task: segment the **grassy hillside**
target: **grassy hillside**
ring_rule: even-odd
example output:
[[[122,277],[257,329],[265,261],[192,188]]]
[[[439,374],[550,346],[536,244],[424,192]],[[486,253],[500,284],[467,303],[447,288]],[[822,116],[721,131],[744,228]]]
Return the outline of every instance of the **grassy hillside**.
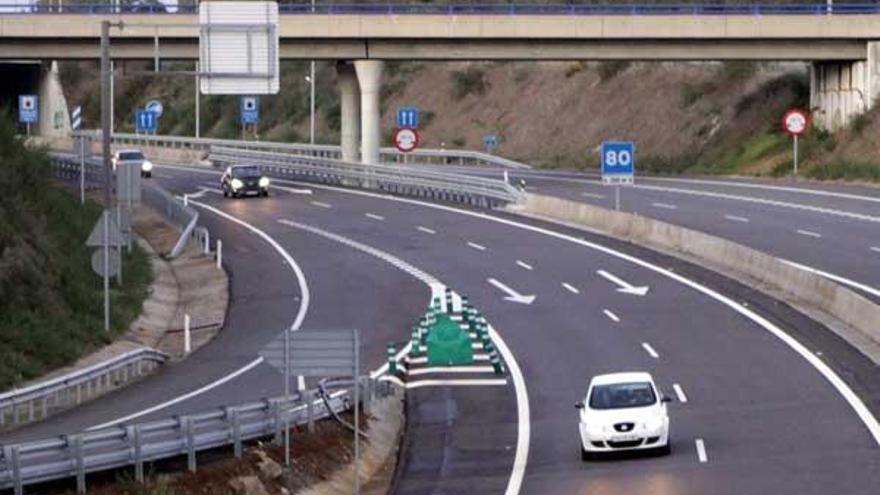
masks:
[[[44,153],[27,149],[14,134],[15,129],[8,113],[0,115],[0,217],[0,391],[75,361],[81,355],[110,341],[116,335],[126,330],[139,313],[152,276],[148,258],[139,248],[124,259],[125,286],[112,290],[114,331],[108,334],[103,331],[103,303],[101,279],[92,272],[90,265],[91,250],[83,245],[101,210],[97,204],[90,202],[81,207],[78,197],[53,182],[49,163]]]

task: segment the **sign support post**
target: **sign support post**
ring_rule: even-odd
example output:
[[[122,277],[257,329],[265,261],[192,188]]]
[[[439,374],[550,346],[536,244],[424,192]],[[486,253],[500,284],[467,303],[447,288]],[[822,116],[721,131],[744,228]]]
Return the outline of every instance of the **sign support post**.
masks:
[[[794,135],[793,138],[793,174],[796,178],[798,174],[798,135]]]

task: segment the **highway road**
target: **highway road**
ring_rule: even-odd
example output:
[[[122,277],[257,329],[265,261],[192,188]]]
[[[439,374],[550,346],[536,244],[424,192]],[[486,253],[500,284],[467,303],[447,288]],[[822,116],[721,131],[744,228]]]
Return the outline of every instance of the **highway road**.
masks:
[[[185,361],[121,393],[60,417],[46,425],[90,424],[141,411],[252,363],[260,347],[297,319],[304,297],[296,275],[277,253],[280,247],[302,268],[310,297],[302,328],[360,328],[371,368],[380,365],[387,340],[406,341],[410,322],[422,311],[430,292],[412,269],[429,274],[470,299],[487,317],[513,355],[509,385],[423,388],[409,394],[409,427],[395,493],[517,493],[786,494],[873,493],[880,484],[880,431],[873,416],[880,412],[880,375],[873,363],[831,333],[787,307],[747,287],[690,264],[600,236],[504,214],[435,205],[372,194],[277,181],[269,198],[228,200],[216,193],[217,172],[159,167],[154,180],[178,193],[197,193],[207,226],[224,239],[233,292],[229,325],[216,340]],[[652,371],[660,387],[677,401],[671,406],[673,454],[667,457],[628,457],[583,464],[578,453],[575,402],[583,398],[590,375],[621,370]],[[264,395],[280,385],[278,372],[260,363],[215,388],[152,413],[161,416]],[[691,206],[681,198],[709,198],[644,189],[677,207],[660,211],[684,211],[704,203],[723,204],[756,231],[778,213],[799,221],[820,217],[795,208],[754,210],[754,202],[711,200]],[[527,172],[539,192],[608,194],[603,188],[555,178],[544,181]],[[502,286],[535,300],[529,304],[506,300]],[[820,245],[828,231],[820,238],[794,237],[793,245]],[[622,292],[617,281],[648,289],[645,294]],[[837,220],[804,228],[833,228]],[[22,433],[48,432],[41,424]]]

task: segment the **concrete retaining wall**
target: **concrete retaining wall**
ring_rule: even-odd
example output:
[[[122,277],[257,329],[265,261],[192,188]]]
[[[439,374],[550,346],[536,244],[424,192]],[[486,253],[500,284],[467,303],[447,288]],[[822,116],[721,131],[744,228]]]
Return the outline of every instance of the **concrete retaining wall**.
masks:
[[[582,203],[546,196],[529,194],[525,203],[509,208],[514,212],[583,226],[631,242],[664,251],[681,254],[701,260],[711,267],[745,276],[766,286],[778,294],[782,294],[784,300],[795,306],[804,306],[823,312],[847,325],[875,344],[880,345],[880,307],[864,297],[825,278],[791,266],[768,254],[724,239],[678,226],[632,214],[612,211]]]

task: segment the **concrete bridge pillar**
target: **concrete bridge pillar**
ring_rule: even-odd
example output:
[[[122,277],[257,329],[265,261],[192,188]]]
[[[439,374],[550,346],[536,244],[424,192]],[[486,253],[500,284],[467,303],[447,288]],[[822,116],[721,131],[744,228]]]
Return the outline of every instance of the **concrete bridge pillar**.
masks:
[[[338,76],[341,101],[341,148],[343,161],[356,162],[360,160],[359,150],[360,146],[360,129],[361,125],[360,118],[360,89],[355,68],[350,62],[339,62],[336,67]]]
[[[819,128],[834,132],[846,126],[857,116],[869,110],[880,96],[880,43],[868,43],[868,59],[848,62],[814,62],[810,70],[810,104],[815,125]]]
[[[58,65],[56,60],[43,65],[40,76],[39,91],[39,126],[37,133],[44,137],[66,137],[71,131],[68,108],[59,77]]]
[[[360,85],[361,101],[361,131],[362,135],[361,158],[362,163],[369,164],[380,164],[379,152],[380,148],[380,92],[382,72],[384,63],[378,60],[359,60],[354,62],[358,80]]]

